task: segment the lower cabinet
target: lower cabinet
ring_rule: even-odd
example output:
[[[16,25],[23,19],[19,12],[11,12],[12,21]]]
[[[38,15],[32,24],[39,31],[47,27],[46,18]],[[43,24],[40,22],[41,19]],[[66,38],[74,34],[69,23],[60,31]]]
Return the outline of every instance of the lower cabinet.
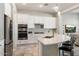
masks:
[[[39,56],[58,56],[59,55],[58,51],[59,53],[58,44],[50,44],[52,45],[48,44],[50,45],[45,45],[40,42],[39,43]]]

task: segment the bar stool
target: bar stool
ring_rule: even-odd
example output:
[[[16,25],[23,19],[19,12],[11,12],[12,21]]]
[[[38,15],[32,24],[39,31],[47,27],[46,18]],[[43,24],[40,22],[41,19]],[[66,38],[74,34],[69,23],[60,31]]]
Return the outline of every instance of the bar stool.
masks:
[[[59,46],[59,56],[60,54],[60,50],[62,50],[62,54],[64,57],[64,51],[69,52],[71,57],[72,56],[74,55],[74,50],[73,52],[74,47],[73,46],[75,42],[75,39],[77,39],[73,36],[72,36],[70,41],[64,42],[60,48]]]

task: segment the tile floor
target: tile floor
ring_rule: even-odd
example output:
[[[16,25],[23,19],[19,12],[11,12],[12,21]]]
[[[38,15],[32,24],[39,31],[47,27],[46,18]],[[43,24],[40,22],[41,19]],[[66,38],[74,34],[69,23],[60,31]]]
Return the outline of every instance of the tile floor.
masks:
[[[75,56],[79,56],[79,47],[74,47],[74,54]]]
[[[17,48],[13,49],[14,54],[12,55],[17,56],[38,56],[38,44],[20,44],[22,45],[17,45]]]
[[[38,56],[38,44],[20,44],[22,45],[17,45],[17,48],[13,49],[14,54],[12,55],[15,56]],[[75,56],[79,56],[79,47],[74,47],[74,54]]]

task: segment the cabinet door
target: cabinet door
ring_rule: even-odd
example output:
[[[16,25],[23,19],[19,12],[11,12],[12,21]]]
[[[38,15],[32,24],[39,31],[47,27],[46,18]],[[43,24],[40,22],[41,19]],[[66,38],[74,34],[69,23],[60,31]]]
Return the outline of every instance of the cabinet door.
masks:
[[[28,25],[28,28],[34,28],[34,24],[30,22]]]
[[[34,17],[33,16],[29,16],[28,19],[28,28],[34,28]]]
[[[29,15],[23,14],[22,18],[23,16],[22,22],[23,24],[27,24],[29,19]]]
[[[51,17],[46,17],[45,23],[44,24],[44,28],[56,28],[56,19]]]
[[[43,18],[46,20],[43,20],[44,24],[44,28],[48,28],[48,18],[47,17]]]
[[[41,22],[41,17],[37,16],[33,16],[35,17],[33,18],[34,20],[35,25],[36,24],[40,24]]]
[[[40,22],[42,24],[44,24],[46,20],[46,17],[40,17],[39,23]]]
[[[49,21],[48,28],[56,28],[56,19],[51,17],[50,19],[49,17]]]
[[[23,15],[22,14],[18,14],[18,24],[23,24]]]

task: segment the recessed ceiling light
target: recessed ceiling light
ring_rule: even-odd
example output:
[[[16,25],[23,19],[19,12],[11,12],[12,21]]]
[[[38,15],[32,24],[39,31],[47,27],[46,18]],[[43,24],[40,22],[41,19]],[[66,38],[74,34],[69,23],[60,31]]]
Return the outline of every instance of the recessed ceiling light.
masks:
[[[61,13],[60,12],[59,10],[58,13],[59,17]]]
[[[57,12],[59,9],[59,7],[57,6],[53,7],[52,9]]]
[[[26,5],[26,3],[22,3],[22,5]]]
[[[40,8],[44,6],[43,5],[39,5]]]
[[[48,3],[45,3],[44,6],[48,6]]]

